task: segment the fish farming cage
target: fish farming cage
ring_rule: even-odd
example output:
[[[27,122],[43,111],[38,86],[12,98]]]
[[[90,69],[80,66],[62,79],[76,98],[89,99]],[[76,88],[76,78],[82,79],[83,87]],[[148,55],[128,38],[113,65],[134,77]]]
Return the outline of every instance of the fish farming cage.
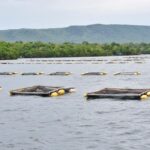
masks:
[[[129,89],[113,88],[104,88],[104,89],[94,92],[88,93],[85,95],[87,99],[114,99],[130,100],[143,100],[148,98],[149,96],[150,98],[150,89]]]
[[[28,72],[24,73],[21,73],[21,75],[43,75],[45,73],[43,72]]]
[[[92,75],[90,76],[95,75],[107,75],[107,73],[105,72],[86,72],[88,73],[82,73],[81,75],[85,76],[89,76]]]
[[[113,74],[116,76],[119,75],[141,75],[141,73],[139,72],[118,72]]]
[[[55,73],[50,73],[47,75],[55,75],[58,76],[56,75],[61,76],[67,76],[73,74],[70,72],[53,72]]]
[[[16,72],[0,72],[0,75],[15,75],[19,73]]]
[[[39,85],[30,87],[24,88],[22,88],[10,91],[10,95],[12,96],[17,95],[32,95],[46,97],[52,97],[59,96],[70,93],[75,92],[75,88],[72,87],[68,88],[62,87],[46,86],[42,86]]]

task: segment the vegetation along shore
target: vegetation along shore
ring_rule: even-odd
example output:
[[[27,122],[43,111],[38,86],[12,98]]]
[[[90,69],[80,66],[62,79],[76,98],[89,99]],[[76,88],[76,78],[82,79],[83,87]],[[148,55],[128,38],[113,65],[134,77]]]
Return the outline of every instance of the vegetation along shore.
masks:
[[[52,43],[36,42],[12,42],[14,43],[1,41],[0,44],[0,58],[1,60],[8,59],[27,58],[39,58],[46,57],[44,58],[51,57],[74,57],[93,56],[99,56],[128,55],[129,55],[150,54],[150,43],[129,43],[121,44],[117,43],[105,44],[101,44],[84,42],[79,44],[75,43],[70,43],[56,44]]]

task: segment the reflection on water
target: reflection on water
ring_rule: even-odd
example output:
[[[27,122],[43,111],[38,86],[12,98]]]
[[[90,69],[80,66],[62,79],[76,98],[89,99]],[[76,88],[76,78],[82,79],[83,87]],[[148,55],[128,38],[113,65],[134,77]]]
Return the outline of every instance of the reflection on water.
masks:
[[[26,72],[37,72],[41,71],[48,73],[58,71],[68,71],[74,73],[69,76],[48,76],[44,75],[40,76],[23,76],[19,75],[11,76],[0,76],[0,86],[4,87],[0,94],[0,149],[5,150],[79,150],[77,149],[86,150],[90,150],[109,149],[113,150],[146,149],[146,150],[150,148],[150,141],[149,137],[150,131],[150,121],[149,112],[150,102],[148,101],[143,102],[135,101],[114,101],[106,99],[89,101],[86,101],[82,94],[93,91],[106,87],[150,88],[149,83],[149,78],[150,74],[149,65],[150,65],[149,56],[141,56],[135,60],[138,61],[144,61],[144,63],[133,63],[134,61],[127,63],[118,63],[128,59],[135,59],[131,57],[114,57],[92,58],[93,62],[86,61],[82,64],[78,64],[74,63],[70,64],[66,64],[62,60],[62,64],[48,64],[44,63],[38,64],[17,64],[19,61],[30,62],[30,60],[23,60],[11,61],[12,64],[0,64],[1,72],[7,71]],[[75,87],[78,91],[72,94],[54,98],[45,98],[30,96],[25,97],[23,96],[10,97],[9,92],[10,90],[22,87],[31,86],[34,85],[42,85]],[[121,71],[140,71],[142,75],[138,76],[113,76],[113,73]],[[105,76],[81,76],[80,74],[89,71],[104,71],[109,73]],[[93,64],[94,60],[102,60],[106,60],[101,63]],[[116,63],[106,63],[111,61],[118,60]],[[73,58],[74,60],[78,59],[83,60],[80,58]],[[84,60],[88,60],[90,58],[84,58]]]

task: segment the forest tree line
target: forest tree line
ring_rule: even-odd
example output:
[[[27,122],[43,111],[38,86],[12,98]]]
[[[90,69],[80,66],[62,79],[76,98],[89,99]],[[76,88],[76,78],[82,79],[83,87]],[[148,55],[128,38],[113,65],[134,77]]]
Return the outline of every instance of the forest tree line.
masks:
[[[132,43],[120,44],[116,43],[106,44],[101,44],[84,42],[80,44],[72,43],[55,44],[53,43],[33,42],[15,42],[13,43],[0,41],[0,59],[8,59],[27,58],[38,58],[57,57],[74,57],[93,56],[104,56],[123,55],[133,55],[146,54],[150,54],[150,43]]]

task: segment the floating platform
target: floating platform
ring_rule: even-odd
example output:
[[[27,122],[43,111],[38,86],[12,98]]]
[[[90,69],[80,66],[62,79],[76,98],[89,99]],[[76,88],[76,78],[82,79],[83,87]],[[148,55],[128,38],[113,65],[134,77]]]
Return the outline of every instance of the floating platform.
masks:
[[[16,72],[0,72],[0,75],[16,75],[18,73]]]
[[[61,76],[66,76],[71,75],[71,72],[53,72],[55,73],[51,73],[47,75],[55,75],[58,76],[56,75]]]
[[[21,75],[43,75],[45,73],[41,72],[30,72],[26,73],[21,73]]]
[[[85,73],[80,74],[82,75],[107,75],[107,73],[105,72],[89,72]]]
[[[138,100],[147,99],[150,95],[150,89],[128,89],[112,88],[104,88],[104,89],[94,92],[88,93],[85,95],[87,98],[88,99],[104,99],[106,98],[111,99],[115,99],[130,100]]]
[[[115,76],[118,75],[141,75],[141,73],[139,72],[119,72],[114,74]]]
[[[60,96],[65,94],[74,92],[75,90],[76,89],[71,87],[71,88],[58,87],[48,86],[42,86],[38,85],[36,86],[35,86],[24,88],[14,90],[10,91],[10,95],[12,96],[17,95],[32,95],[45,97],[49,97]]]

